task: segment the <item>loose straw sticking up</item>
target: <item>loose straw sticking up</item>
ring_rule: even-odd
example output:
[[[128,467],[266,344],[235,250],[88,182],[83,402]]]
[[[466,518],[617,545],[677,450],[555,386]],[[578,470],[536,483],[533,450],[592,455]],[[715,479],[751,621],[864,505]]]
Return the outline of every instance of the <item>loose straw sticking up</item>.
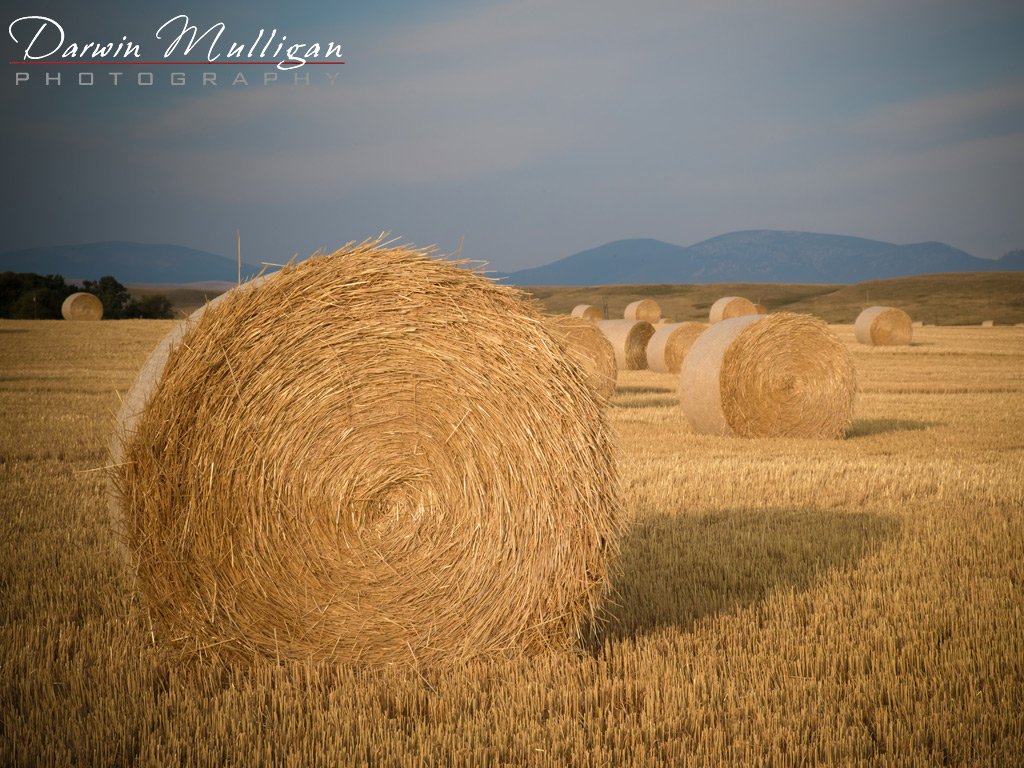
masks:
[[[603,319],[603,313],[598,307],[588,304],[582,304],[575,306],[570,315],[575,318],[580,318],[595,322]]]
[[[61,311],[62,316],[65,320],[78,321],[97,321],[103,318],[103,305],[99,298],[93,294],[85,292],[76,292],[68,296],[62,304]]]
[[[840,438],[852,423],[856,386],[855,370],[851,354],[824,322],[807,315],[779,313],[767,316],[755,315],[726,320],[712,326],[696,340],[683,362],[680,377],[680,396],[683,410],[694,429],[700,433],[754,437],[789,437]]]
[[[655,372],[679,373],[683,359],[694,342],[702,332],[708,328],[708,324],[697,322],[684,322],[658,327],[648,342],[647,347],[647,360],[649,369]]]
[[[292,266],[227,293],[182,324],[153,354],[125,402],[113,440],[112,508],[158,637],[184,654],[243,661],[259,657],[350,662],[363,665],[434,664],[572,648],[598,605],[616,547],[621,515],[608,428],[600,402],[556,335],[518,292],[420,250],[370,240]]]
[[[901,346],[910,344],[913,331],[913,324],[909,315],[901,309],[881,306],[875,306],[861,311],[855,323],[855,336],[859,343],[876,346]]]
[[[657,302],[652,299],[642,299],[628,304],[624,312],[624,320],[643,321],[654,324],[661,318],[661,309]]]
[[[553,330],[561,337],[568,350],[584,369],[591,387],[605,400],[611,399],[615,391],[617,371],[615,353],[611,343],[600,330],[591,321],[576,317],[551,317]]]
[[[614,348],[617,367],[621,370],[642,370],[648,367],[646,351],[647,343],[655,331],[653,325],[644,321],[618,320],[606,320],[596,323],[597,327],[607,338]]]
[[[714,324],[724,320],[736,317],[758,314],[756,306],[748,300],[741,297],[728,296],[721,298],[714,302],[709,313],[709,322]]]

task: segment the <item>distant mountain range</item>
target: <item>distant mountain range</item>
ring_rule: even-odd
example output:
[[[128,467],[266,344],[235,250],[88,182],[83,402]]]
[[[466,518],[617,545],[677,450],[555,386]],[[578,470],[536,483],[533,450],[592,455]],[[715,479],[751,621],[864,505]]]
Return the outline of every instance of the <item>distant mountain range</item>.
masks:
[[[96,279],[110,274],[121,283],[174,284],[214,281],[236,283],[238,276],[237,260],[208,252],[170,244],[148,244],[120,241],[66,246],[42,247],[0,253],[0,271],[27,272],[62,275],[68,280]],[[242,262],[242,278],[256,274],[260,271],[259,267]]]
[[[545,266],[493,275],[520,286],[580,286],[626,284],[698,284],[731,282],[849,284],[863,281],[920,274],[959,272],[1024,271],[1024,250],[1014,251],[997,260],[981,259],[937,241],[904,245],[847,236],[775,230],[752,230],[729,233],[686,247],[651,239],[619,240],[563,258]],[[62,275],[69,280],[94,279],[110,274],[122,283],[159,285],[210,282],[235,283],[238,269],[236,259],[180,246],[117,241],[19,250],[0,254],[0,271],[30,272]],[[242,262],[242,278],[259,273],[261,268]]]
[[[727,282],[794,283],[850,283],[911,275],[950,272],[1024,271],[1024,251],[1014,251],[997,260],[980,259],[943,243],[931,242],[903,245],[848,236],[773,230],[748,230],[721,235],[690,246],[680,246],[652,239],[619,240],[569,256],[547,265],[500,275],[509,283],[524,286],[578,286],[624,284],[698,284]]]

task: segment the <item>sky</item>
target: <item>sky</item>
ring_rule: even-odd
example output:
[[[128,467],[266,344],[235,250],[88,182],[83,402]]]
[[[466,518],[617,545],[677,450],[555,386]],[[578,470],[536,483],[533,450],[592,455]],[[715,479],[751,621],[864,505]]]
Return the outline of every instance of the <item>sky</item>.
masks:
[[[788,229],[852,235],[901,243],[940,241],[990,259],[1024,244],[1024,3],[938,0],[719,0],[610,2],[585,0],[311,2],[179,3],[14,2],[4,3],[5,74],[0,83],[0,144],[3,150],[0,250],[111,240],[172,243],[233,256],[238,229],[246,261],[277,263],[387,231],[417,245],[433,245],[506,271],[535,266],[617,239],[648,236],[684,246],[737,229]],[[31,20],[7,28],[24,16],[44,16],[61,24],[66,43],[133,40],[152,61],[162,58],[168,39],[154,38],[161,24],[184,12],[201,30],[223,21],[225,40],[245,42],[274,27],[292,42],[340,43],[345,64],[280,71],[277,83],[262,84],[273,66],[60,66],[11,64],[25,57]],[[95,86],[77,85],[79,72],[94,72]],[[203,72],[216,72],[218,86],[202,86]],[[133,78],[149,72],[154,85],[140,87]],[[63,75],[61,85],[43,83],[47,73]],[[171,72],[184,72],[185,85],[171,85]],[[125,71],[116,87],[106,72]]]

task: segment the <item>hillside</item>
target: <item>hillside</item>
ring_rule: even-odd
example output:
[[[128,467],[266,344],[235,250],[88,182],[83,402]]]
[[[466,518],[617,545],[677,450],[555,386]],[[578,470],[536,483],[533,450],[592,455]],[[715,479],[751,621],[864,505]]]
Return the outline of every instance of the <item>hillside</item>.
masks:
[[[0,253],[0,271],[27,272],[62,275],[67,280],[97,279],[110,274],[123,284],[132,283],[176,284],[203,281],[237,281],[238,273],[237,260],[208,252],[169,244],[148,244],[119,241],[35,248]],[[261,268],[242,262],[242,278],[258,273]]]
[[[1020,252],[1013,252],[998,260],[980,259],[943,243],[931,242],[904,245],[840,235],[768,230],[754,230],[729,233],[686,247],[649,239],[619,240],[541,266],[505,275],[507,282],[518,285],[582,285],[749,282],[850,284],[863,281],[910,275],[955,272],[1010,271],[1024,269]]]
[[[627,303],[642,298],[653,298],[661,305],[664,316],[676,321],[706,319],[711,303],[724,295],[739,295],[766,306],[769,311],[794,311],[811,313],[833,323],[852,323],[862,308],[877,304],[893,305],[906,309],[915,320],[938,325],[969,325],[992,319],[998,324],[1024,323],[1024,272],[1000,273],[963,273],[916,276],[864,282],[853,285],[754,283],[726,283],[703,285],[634,285],[587,287],[533,287],[525,289],[538,301],[545,311],[554,314],[568,314],[576,304],[589,303],[605,309],[608,317],[621,317]]]

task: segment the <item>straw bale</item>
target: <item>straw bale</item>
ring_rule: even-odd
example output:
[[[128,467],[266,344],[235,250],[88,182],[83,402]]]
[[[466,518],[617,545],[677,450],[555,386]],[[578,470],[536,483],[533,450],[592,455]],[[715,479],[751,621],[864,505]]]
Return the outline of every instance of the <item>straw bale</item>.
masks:
[[[913,327],[911,317],[901,309],[882,306],[875,306],[863,310],[856,319],[854,331],[857,341],[863,344],[877,346],[896,346],[909,345],[912,339]]]
[[[658,328],[648,342],[647,349],[647,359],[650,370],[657,372],[679,373],[682,362],[693,343],[702,332],[708,328],[708,324],[697,322],[685,322],[662,326]]]
[[[726,296],[715,301],[710,310],[709,315],[709,322],[713,324],[726,319],[743,316],[758,314],[756,306],[746,298],[731,296]]]
[[[228,660],[305,659],[365,664],[432,664],[571,648],[595,613],[617,545],[621,512],[603,403],[587,384],[584,372],[521,293],[420,250],[371,240],[302,262],[225,294],[180,325],[154,352],[126,399],[112,443],[111,510],[158,639],[184,654]]]
[[[586,372],[588,383],[605,400],[610,399],[615,393],[617,368],[614,348],[611,343],[593,322],[577,317],[558,316],[552,319],[553,330],[559,335],[568,350]]]
[[[61,311],[62,316],[65,320],[82,321],[94,321],[101,320],[103,315],[103,305],[99,298],[93,294],[85,292],[76,292],[68,296],[62,304]]]
[[[680,397],[683,410],[694,429],[701,433],[750,437],[793,437],[840,438],[852,422],[856,389],[855,371],[851,353],[822,320],[810,316],[784,312],[765,316],[755,315],[729,319],[713,325],[698,338],[683,361],[680,376]]]
[[[628,304],[624,312],[624,319],[636,321],[644,321],[652,324],[657,322],[661,316],[661,309],[657,302],[652,299],[641,299]]]
[[[575,306],[570,315],[575,318],[580,318],[595,322],[603,319],[603,312],[596,306],[588,304],[582,304]]]
[[[994,327],[994,321],[992,320],[986,320],[981,322],[981,327]]]
[[[616,363],[619,370],[642,370],[647,368],[647,355],[646,350],[648,342],[655,332],[654,326],[650,322],[626,320],[603,320],[595,324],[599,330],[606,336],[613,346],[615,353]]]

